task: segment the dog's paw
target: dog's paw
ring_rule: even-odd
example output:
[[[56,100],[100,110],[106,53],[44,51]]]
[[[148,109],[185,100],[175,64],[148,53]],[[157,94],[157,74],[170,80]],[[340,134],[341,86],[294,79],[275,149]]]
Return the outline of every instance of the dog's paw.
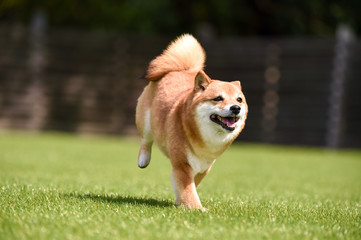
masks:
[[[141,151],[139,154],[138,161],[138,165],[140,168],[144,168],[148,166],[150,162],[151,157],[149,152],[147,152]]]
[[[205,213],[209,211],[207,208],[203,207],[199,209],[200,211]]]

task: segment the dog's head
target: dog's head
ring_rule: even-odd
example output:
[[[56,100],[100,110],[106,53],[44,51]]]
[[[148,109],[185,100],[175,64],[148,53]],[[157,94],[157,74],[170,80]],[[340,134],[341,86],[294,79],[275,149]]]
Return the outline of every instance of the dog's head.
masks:
[[[201,70],[195,77],[194,94],[193,101],[195,105],[194,107],[195,111],[195,117],[204,138],[210,138],[221,137],[221,141],[233,140],[240,133],[244,126],[247,115],[248,109],[245,97],[242,91],[241,86],[239,81],[227,82],[212,80]]]

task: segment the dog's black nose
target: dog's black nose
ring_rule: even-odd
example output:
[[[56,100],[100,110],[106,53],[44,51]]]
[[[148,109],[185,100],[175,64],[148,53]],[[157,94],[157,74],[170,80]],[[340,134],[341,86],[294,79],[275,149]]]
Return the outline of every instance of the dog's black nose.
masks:
[[[240,112],[241,108],[240,106],[236,105],[232,105],[230,108],[231,112],[235,114],[236,115]]]

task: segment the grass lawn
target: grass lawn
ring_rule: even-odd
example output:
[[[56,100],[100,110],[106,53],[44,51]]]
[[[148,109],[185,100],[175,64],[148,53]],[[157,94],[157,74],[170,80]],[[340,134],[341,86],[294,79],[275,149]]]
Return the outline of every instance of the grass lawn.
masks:
[[[90,137],[51,133],[41,134],[30,134],[15,132],[0,132],[0,239],[215,239],[219,240],[232,239],[361,239],[361,151],[353,150],[332,151],[316,148],[287,147],[236,143],[216,162],[211,172],[204,180],[198,190],[202,202],[208,212],[192,211],[173,206],[174,196],[170,180],[171,167],[167,159],[154,146],[152,162],[147,169],[137,168],[138,138]]]

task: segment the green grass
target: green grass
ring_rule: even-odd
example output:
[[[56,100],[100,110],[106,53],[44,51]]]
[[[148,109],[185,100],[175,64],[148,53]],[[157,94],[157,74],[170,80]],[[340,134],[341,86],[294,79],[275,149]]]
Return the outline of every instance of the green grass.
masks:
[[[170,180],[171,167],[168,160],[154,147],[152,161],[149,167],[143,170],[137,167],[138,138],[90,137],[51,133],[43,134],[28,134],[16,132],[1,132],[0,137],[0,239],[265,239],[361,239],[361,151],[352,150],[332,151],[316,148],[305,148],[248,144],[235,144],[217,161],[212,170],[199,187],[199,194],[202,202],[208,212],[192,211],[173,206],[174,197]]]

